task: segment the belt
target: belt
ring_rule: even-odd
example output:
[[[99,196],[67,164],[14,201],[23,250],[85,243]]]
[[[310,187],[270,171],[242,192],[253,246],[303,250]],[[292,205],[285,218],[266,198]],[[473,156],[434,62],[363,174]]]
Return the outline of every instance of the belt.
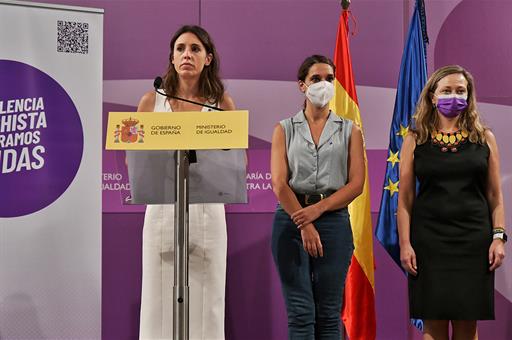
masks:
[[[300,204],[303,206],[313,205],[313,204],[317,203],[323,199],[324,199],[331,195],[329,194],[322,193],[318,194],[297,194],[296,192],[296,196]]]

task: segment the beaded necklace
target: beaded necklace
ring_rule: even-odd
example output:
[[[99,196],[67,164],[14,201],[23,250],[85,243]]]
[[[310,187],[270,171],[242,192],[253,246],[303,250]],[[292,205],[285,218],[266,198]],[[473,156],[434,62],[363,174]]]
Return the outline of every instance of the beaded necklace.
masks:
[[[467,142],[467,139],[469,135],[466,130],[460,130],[453,132],[446,133],[440,130],[436,130],[431,133],[432,144],[439,146],[441,151],[444,152],[450,151],[453,152],[457,152],[459,146]]]

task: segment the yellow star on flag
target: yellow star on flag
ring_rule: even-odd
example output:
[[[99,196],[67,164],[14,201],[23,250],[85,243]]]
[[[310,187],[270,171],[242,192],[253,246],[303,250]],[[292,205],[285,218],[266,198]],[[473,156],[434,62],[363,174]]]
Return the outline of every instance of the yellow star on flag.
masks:
[[[402,136],[402,138],[406,138],[405,137],[408,133],[409,128],[407,127],[409,126],[404,127],[401,123],[400,126],[400,131],[395,134]]]
[[[395,192],[397,192],[399,191],[398,186],[399,181],[395,182],[388,178],[388,185],[384,187],[385,190],[389,190],[391,192],[391,196],[393,196]]]
[[[398,156],[399,152],[398,150],[396,153],[393,153],[390,149],[390,155],[387,161],[392,163],[392,167],[394,167],[397,162],[401,162],[400,161]]]

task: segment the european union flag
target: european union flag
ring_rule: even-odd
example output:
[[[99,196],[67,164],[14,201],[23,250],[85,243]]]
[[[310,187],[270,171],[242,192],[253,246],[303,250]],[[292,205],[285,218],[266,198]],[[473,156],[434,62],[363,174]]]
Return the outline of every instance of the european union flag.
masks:
[[[409,26],[407,42],[402,57],[399,78],[392,122],[390,132],[390,140],[385,178],[378,220],[375,233],[377,238],[397,264],[401,267],[396,215],[399,189],[399,172],[400,152],[403,141],[410,128],[417,101],[427,80],[426,61],[426,46],[428,39],[426,28],[426,21],[424,0],[416,0],[414,12]],[[416,327],[421,328],[421,321],[415,323]]]
[[[404,49],[401,64],[392,122],[390,132],[390,141],[386,172],[376,232],[376,236],[381,243],[400,267],[400,256],[396,216],[399,187],[399,167],[401,146],[411,124],[417,101],[427,79],[426,62],[426,45],[428,41],[426,29],[424,6],[423,0],[417,0],[411,22],[409,27],[407,43]]]

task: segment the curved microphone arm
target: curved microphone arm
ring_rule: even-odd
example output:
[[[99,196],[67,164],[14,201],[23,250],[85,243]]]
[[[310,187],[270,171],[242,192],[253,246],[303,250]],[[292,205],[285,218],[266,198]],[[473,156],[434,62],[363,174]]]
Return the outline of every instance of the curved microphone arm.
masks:
[[[169,95],[164,92],[160,91],[161,86],[163,81],[161,77],[156,77],[153,84],[156,92],[161,95],[166,97],[186,102],[197,105],[202,107],[206,107],[213,110],[218,111],[225,111],[222,109],[214,106],[208,105],[201,103],[178,97]]]

